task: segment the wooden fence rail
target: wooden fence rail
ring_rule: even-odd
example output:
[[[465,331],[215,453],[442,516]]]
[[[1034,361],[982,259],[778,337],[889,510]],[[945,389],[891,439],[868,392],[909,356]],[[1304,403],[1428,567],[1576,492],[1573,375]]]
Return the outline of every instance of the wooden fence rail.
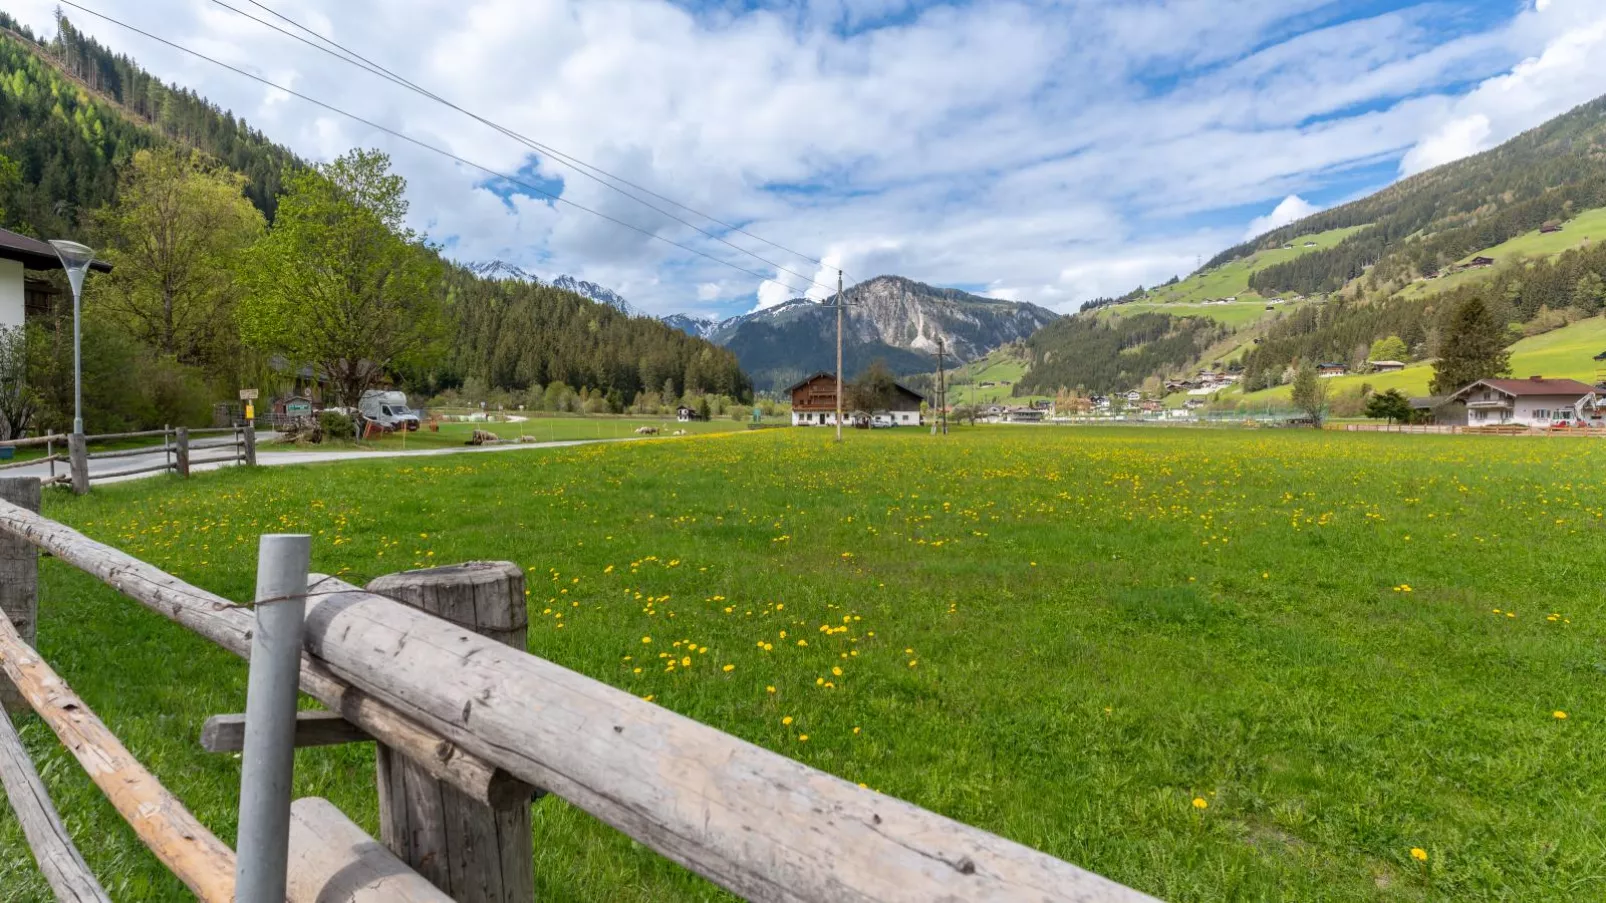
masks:
[[[872,901],[1085,901],[1132,903],[1153,899],[1041,852],[821,772],[416,608],[329,578],[315,576],[309,596],[301,689],[325,702],[383,744],[480,800],[504,807],[537,787],[552,792],[663,855],[747,899],[793,903],[868,903]],[[230,603],[18,506],[0,502],[0,531],[32,543],[239,655],[246,647],[251,617]],[[518,792],[494,797],[492,775],[502,775]],[[464,782],[468,762],[476,777]]]

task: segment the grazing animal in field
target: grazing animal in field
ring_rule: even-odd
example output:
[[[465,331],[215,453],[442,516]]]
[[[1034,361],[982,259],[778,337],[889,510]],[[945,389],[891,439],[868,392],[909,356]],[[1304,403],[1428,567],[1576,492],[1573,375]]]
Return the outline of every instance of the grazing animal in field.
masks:
[[[635,430],[636,434],[645,436],[652,435],[656,435],[659,431],[658,427],[652,426],[642,426]]]
[[[672,435],[677,436],[682,436],[687,435],[687,431],[683,429],[676,429]]]
[[[499,437],[495,434],[486,430],[476,429],[467,444],[477,446],[483,445],[489,443],[496,443],[500,441]]]

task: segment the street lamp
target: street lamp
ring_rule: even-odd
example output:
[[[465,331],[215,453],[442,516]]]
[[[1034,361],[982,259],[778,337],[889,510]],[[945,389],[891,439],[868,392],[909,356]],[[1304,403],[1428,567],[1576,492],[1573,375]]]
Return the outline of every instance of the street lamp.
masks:
[[[73,433],[83,435],[81,371],[81,295],[85,276],[94,258],[94,251],[82,244],[66,240],[50,240],[50,244],[54,247],[64,267],[73,291],[74,385],[74,412]]]

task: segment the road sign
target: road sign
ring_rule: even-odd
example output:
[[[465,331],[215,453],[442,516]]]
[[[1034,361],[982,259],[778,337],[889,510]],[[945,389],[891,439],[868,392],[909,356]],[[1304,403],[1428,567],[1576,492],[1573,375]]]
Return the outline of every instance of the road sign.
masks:
[[[259,389],[251,388],[253,389],[243,389],[239,390],[239,397],[241,401],[252,401],[257,399],[259,395]]]

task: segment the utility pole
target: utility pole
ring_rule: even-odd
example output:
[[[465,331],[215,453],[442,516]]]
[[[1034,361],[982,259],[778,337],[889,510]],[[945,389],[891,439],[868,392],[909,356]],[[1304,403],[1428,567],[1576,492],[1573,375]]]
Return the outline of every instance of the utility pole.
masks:
[[[941,435],[947,435],[945,381],[945,372],[944,361],[945,341],[940,335],[937,340],[939,369],[938,378],[938,396],[939,418],[941,425]]]
[[[837,333],[836,352],[836,441],[839,444],[842,440],[843,399],[843,276],[839,268],[836,306],[836,329]]]

